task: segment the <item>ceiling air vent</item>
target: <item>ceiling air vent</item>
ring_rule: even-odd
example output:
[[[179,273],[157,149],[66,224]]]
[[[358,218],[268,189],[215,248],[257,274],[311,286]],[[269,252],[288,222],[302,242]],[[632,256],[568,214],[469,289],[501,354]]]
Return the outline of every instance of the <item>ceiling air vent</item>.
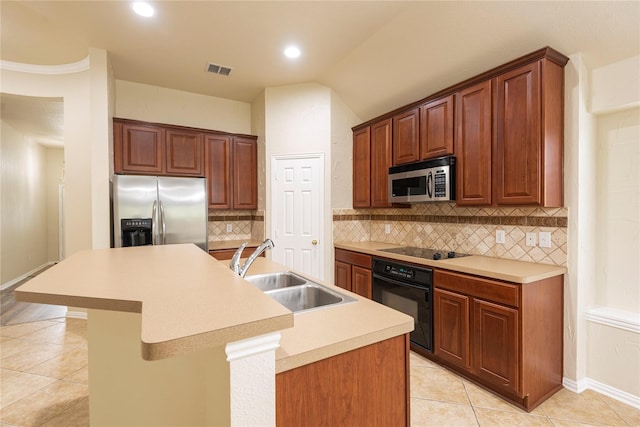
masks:
[[[229,75],[232,69],[229,67],[224,66],[212,63],[208,63],[207,66],[206,71],[212,73],[227,76]]]

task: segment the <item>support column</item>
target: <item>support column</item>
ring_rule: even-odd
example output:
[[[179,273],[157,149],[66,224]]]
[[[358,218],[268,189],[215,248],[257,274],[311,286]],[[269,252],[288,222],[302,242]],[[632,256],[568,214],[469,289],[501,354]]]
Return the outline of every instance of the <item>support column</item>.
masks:
[[[230,407],[231,426],[276,426],[275,405],[275,350],[279,347],[280,333],[273,333],[227,344],[225,349],[229,363],[230,381]]]

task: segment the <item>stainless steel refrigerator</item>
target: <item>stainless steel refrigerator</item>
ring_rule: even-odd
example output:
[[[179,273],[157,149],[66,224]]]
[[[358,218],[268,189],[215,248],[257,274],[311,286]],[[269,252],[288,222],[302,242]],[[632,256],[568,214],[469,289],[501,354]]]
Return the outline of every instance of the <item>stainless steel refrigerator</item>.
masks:
[[[128,175],[114,175],[112,182],[113,222],[113,247],[134,246],[158,244],[194,243],[206,252],[208,248],[207,217],[208,213],[206,183],[206,178],[161,177]]]

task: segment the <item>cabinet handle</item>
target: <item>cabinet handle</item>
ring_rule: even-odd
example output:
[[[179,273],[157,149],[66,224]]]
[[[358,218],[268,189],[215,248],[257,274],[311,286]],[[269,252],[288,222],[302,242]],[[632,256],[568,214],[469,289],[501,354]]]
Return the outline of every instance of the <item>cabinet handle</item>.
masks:
[[[318,241],[314,239],[315,240],[312,240],[311,244],[315,246],[316,244],[317,246]]]

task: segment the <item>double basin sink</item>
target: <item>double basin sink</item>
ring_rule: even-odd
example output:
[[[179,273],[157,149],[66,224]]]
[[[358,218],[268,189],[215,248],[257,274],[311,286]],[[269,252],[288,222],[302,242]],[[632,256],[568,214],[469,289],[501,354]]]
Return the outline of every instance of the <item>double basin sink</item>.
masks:
[[[325,286],[309,280],[294,273],[290,272],[273,273],[252,275],[245,276],[245,279],[279,303],[295,313],[333,306],[358,301],[352,297],[333,290]]]

